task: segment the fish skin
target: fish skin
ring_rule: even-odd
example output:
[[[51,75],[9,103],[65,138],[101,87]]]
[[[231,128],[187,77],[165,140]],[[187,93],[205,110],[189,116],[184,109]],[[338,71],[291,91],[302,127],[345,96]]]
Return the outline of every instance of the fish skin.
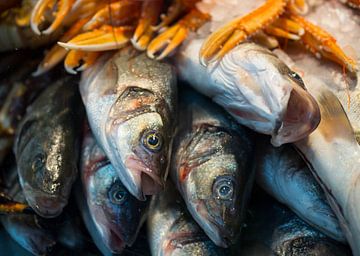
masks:
[[[321,232],[313,228],[303,221],[284,205],[280,204],[262,191],[258,190],[253,196],[249,208],[249,212],[241,241],[241,245],[239,249],[242,253],[239,255],[250,256],[258,256],[262,255],[283,256],[289,255],[296,256],[308,255],[321,256],[350,256],[351,253],[348,247],[326,236]],[[248,253],[250,248],[257,251],[262,250],[263,254],[258,253],[254,254]]]
[[[234,243],[239,235],[242,221],[254,180],[254,171],[252,165],[254,146],[252,132],[238,124],[221,108],[193,90],[185,89],[180,93],[179,122],[178,131],[174,141],[171,168],[171,177],[183,197],[189,211],[193,217],[215,244],[223,247],[227,247]],[[220,188],[228,188],[226,195],[220,195]]]
[[[319,80],[314,78],[312,83],[311,92],[317,99],[320,106],[322,118],[318,128],[308,137],[294,144],[308,164],[314,176],[324,191],[326,196],[340,223],[342,229],[352,249],[353,254],[356,256],[360,255],[360,222],[359,218],[360,214],[360,186],[357,184],[360,176],[360,147],[356,140],[353,129],[347,116],[340,102],[334,94]]]
[[[14,149],[19,172],[20,181],[27,201],[32,208],[41,216],[45,218],[59,216],[68,201],[72,185],[77,175],[77,165],[79,144],[79,140],[81,132],[80,125],[82,121],[83,113],[83,109],[77,89],[77,79],[73,77],[68,76],[53,83],[45,90],[41,94],[27,109],[27,113],[19,127],[16,134]]]
[[[223,59],[206,67],[202,66],[197,55],[204,39],[194,39],[189,41],[182,46],[174,60],[178,69],[180,78],[188,82],[191,86],[223,107],[238,122],[258,132],[272,136],[271,143],[276,146],[300,140],[312,132],[319,125],[320,117],[319,108],[314,98],[308,93],[300,76],[292,70],[283,62],[267,49],[253,43],[244,43],[240,44],[226,55]]]
[[[82,187],[89,214],[96,228],[96,232],[100,234],[102,242],[111,253],[121,253],[125,246],[131,246],[135,240],[140,229],[147,215],[149,200],[145,201],[140,201],[131,195],[122,184],[117,173],[105,155],[103,151],[98,145],[90,130],[88,130],[84,138],[83,143],[81,157],[81,173]],[[115,196],[119,192],[123,199],[117,200]]]
[[[309,224],[325,233],[325,234],[338,241],[343,242],[347,242],[342,231],[338,220],[335,214],[331,208],[322,189],[313,176],[305,162],[292,146],[288,145],[284,145],[278,148],[273,147],[271,144],[259,139],[256,148],[254,166],[256,174],[256,181],[259,186],[275,198],[280,202],[286,205],[300,217]]]
[[[164,191],[152,197],[147,223],[148,239],[151,251],[151,255],[166,255],[177,256],[194,255],[213,256],[228,255],[229,252],[225,249],[217,246],[210,240],[188,213],[185,205],[179,194],[172,183],[168,182]]]
[[[171,65],[150,59],[143,53],[139,53],[131,48],[125,48],[112,55],[103,56],[90,68],[83,73],[80,85],[80,91],[89,119],[89,124],[97,140],[118,173],[122,182],[129,192],[140,200],[145,200],[145,195],[155,194],[163,188],[168,170],[172,138],[175,128],[177,92],[175,71]],[[151,149],[145,146],[148,136],[157,136],[156,147]]]

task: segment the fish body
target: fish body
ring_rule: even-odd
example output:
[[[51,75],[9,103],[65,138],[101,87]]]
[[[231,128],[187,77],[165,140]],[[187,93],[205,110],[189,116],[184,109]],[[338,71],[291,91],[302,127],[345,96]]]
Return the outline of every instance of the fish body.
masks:
[[[345,242],[346,240],[343,234],[336,216],[330,206],[323,191],[311,173],[305,162],[292,146],[286,145],[276,148],[269,144],[259,140],[257,144],[257,148],[255,156],[256,183],[280,202],[286,205],[296,213],[302,219],[314,227],[320,230],[329,236],[339,241]]]
[[[176,115],[176,76],[173,68],[168,64],[149,59],[144,53],[139,53],[130,48],[125,48],[110,56],[105,56],[99,59],[96,64],[83,73],[80,88],[82,97],[89,119],[89,124],[97,140],[118,173],[122,182],[132,195],[144,201],[145,195],[157,193],[163,187],[167,172],[172,139],[175,127]]]
[[[286,207],[280,204],[262,192],[258,191],[252,198],[249,208],[249,212],[241,242],[240,249],[244,254],[240,255],[270,255],[283,256],[287,255],[300,256],[305,255],[328,256],[340,256],[351,255],[349,249],[345,246],[326,236],[321,232],[313,228],[304,222]],[[250,251],[250,247],[254,249],[251,251],[262,252],[256,254],[246,253]]]
[[[153,255],[170,255],[175,256],[196,255],[213,256],[228,255],[228,252],[224,249],[216,246],[205,234],[189,214],[186,210],[186,207],[177,191],[175,189],[173,184],[168,183],[165,191],[153,197],[150,206],[149,216],[147,222],[148,238],[152,256]]]
[[[316,102],[312,96],[306,91],[305,86],[300,76],[292,70],[282,61],[266,49],[253,43],[244,43],[239,45],[227,54],[216,64],[212,64],[205,68],[199,62],[198,55],[203,39],[193,39],[183,46],[174,60],[179,71],[180,77],[201,93],[209,97],[215,102],[221,106],[240,123],[260,133],[271,135],[273,146],[279,146],[285,143],[293,142],[305,137],[316,128],[320,120],[320,113]]]
[[[126,245],[131,246],[135,240],[139,230],[147,215],[149,200],[145,201],[139,201],[128,192],[121,182],[118,174],[101,149],[90,131],[88,131],[84,139],[81,160],[81,177],[87,211],[102,240],[102,244],[112,253],[121,253]]]
[[[234,243],[240,232],[241,221],[249,198],[254,178],[252,163],[254,146],[252,134],[249,130],[239,125],[224,111],[214,103],[192,90],[183,90],[180,95],[181,101],[180,106],[178,131],[174,141],[171,169],[171,176],[182,195],[189,211],[193,217],[211,239],[219,246],[227,247]]]
[[[77,91],[76,80],[72,77],[65,77],[51,84],[27,109],[27,113],[19,127],[16,134],[14,149],[19,172],[20,181],[27,201],[32,208],[42,217],[53,217],[57,216],[61,213],[63,208],[67,203],[71,188],[77,174],[78,148],[81,128],[79,128],[81,123],[83,110],[81,104],[81,100]]]

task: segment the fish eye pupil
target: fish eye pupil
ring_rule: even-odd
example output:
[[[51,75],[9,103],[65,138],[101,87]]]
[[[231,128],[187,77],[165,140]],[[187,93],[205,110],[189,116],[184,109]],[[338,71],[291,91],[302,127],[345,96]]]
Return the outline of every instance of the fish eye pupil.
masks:
[[[226,200],[224,201],[232,200],[234,192],[234,184],[232,180],[227,177],[226,178],[222,177],[214,182],[214,194],[216,199],[219,200]]]
[[[109,193],[110,201],[114,204],[121,204],[125,201],[126,197],[126,192],[122,187],[115,183],[110,189]]]
[[[151,134],[148,138],[148,143],[153,146],[155,146],[159,143],[159,139],[158,138],[155,134]]]
[[[143,138],[143,144],[147,149],[151,151],[156,152],[160,151],[162,147],[162,139],[161,134],[155,131],[152,131],[144,133]]]
[[[220,187],[219,192],[220,195],[225,196],[231,191],[230,187],[226,185],[224,185]]]

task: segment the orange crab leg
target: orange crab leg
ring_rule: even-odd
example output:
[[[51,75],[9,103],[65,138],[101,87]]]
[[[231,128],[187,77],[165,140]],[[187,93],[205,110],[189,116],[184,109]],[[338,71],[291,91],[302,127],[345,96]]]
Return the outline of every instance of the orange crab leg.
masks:
[[[129,26],[117,27],[113,27],[108,25],[104,25],[99,29],[84,33],[77,36],[68,42],[66,43],[58,42],[59,45],[67,49],[79,50],[88,51],[104,51],[109,50],[118,49],[122,47],[129,41],[134,29],[133,27]]]
[[[131,40],[135,48],[141,50],[145,50],[149,43],[152,38],[155,31],[152,27],[157,23],[159,17],[162,10],[163,4],[163,0],[148,0],[143,3],[141,13],[141,17],[139,21],[138,25]]]
[[[39,0],[33,9],[30,21],[31,27],[34,32],[39,35],[42,34],[49,34],[53,32],[61,25],[63,20],[70,10],[75,0]],[[46,11],[53,11],[56,5],[56,11],[54,15],[54,19],[48,28],[42,31],[39,30],[40,23],[43,21],[44,17]]]
[[[256,32],[262,29],[271,23],[283,13],[288,2],[287,0],[268,0],[267,2],[252,12],[242,17],[236,19],[230,22],[223,27],[211,34],[204,42],[200,51],[200,60],[203,65],[207,65],[207,62],[219,60],[228,52],[238,44]]]
[[[357,64],[355,60],[345,54],[337,43],[335,38],[319,27],[311,23],[300,16],[295,14],[289,14],[289,18],[302,26],[305,30],[305,34],[302,38],[302,42],[308,47],[308,49],[316,55],[319,56],[321,55],[347,67],[350,71],[354,72],[358,70]]]
[[[64,66],[67,72],[72,73],[70,74],[75,74],[79,71],[83,71],[94,63],[100,54],[100,52],[87,52],[74,50],[70,50],[64,62]]]
[[[20,203],[12,200],[4,194],[2,193],[0,193],[0,214],[27,213],[34,213],[31,207],[26,204]]]
[[[210,15],[201,12],[196,8],[191,10],[189,14],[188,14],[177,23],[157,36],[156,38],[152,40],[148,47],[147,51],[147,55],[151,58],[162,59],[164,58],[185,40],[187,36],[190,31],[195,31],[210,19]]]

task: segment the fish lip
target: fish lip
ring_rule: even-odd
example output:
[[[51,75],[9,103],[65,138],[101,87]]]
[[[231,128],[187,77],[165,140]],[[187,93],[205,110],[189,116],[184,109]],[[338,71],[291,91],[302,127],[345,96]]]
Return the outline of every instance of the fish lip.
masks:
[[[124,238],[117,228],[112,227],[112,224],[109,229],[110,237],[110,239],[105,243],[109,250],[113,252],[114,253],[121,253],[124,249],[127,244],[128,246],[128,243]]]
[[[221,226],[210,214],[207,210],[206,206],[203,200],[198,200],[194,207],[188,202],[189,209],[192,214],[191,214],[196,221],[202,228],[207,235],[216,245],[221,247],[226,248],[233,244],[233,240],[235,240],[234,232],[229,231],[227,228]]]
[[[126,168],[130,171],[130,175],[132,179],[133,186],[135,187],[136,193],[132,195],[138,198],[138,199],[143,201],[146,199],[145,195],[152,195],[157,193],[158,191],[163,189],[165,185],[164,186],[164,181],[150,168],[138,157],[134,155],[131,155],[126,158],[125,163]],[[142,177],[143,173],[150,177],[156,186],[154,187],[154,191],[152,191],[144,190]]]

